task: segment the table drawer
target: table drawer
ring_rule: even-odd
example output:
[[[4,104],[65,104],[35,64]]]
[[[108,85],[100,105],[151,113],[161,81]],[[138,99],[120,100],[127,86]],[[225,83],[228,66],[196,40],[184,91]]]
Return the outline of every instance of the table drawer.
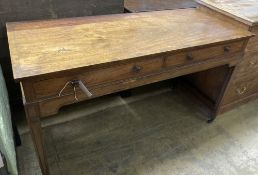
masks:
[[[241,99],[249,96],[253,94],[258,92],[258,77],[256,76],[252,77],[249,77],[249,79],[240,79],[235,81],[230,84],[229,88],[223,101],[223,105],[226,105],[237,101]]]
[[[214,58],[228,54],[239,52],[243,49],[244,43],[242,42],[235,42],[233,43],[228,43],[230,44],[216,46],[205,48],[199,49],[195,49],[186,53],[182,53],[171,55],[166,56],[166,65],[167,67],[178,66],[186,64],[190,64],[196,62],[205,60],[209,59]]]
[[[116,64],[116,65],[98,68],[71,76],[64,77],[60,78],[56,78],[35,82],[33,86],[35,91],[36,97],[37,98],[47,97],[59,94],[59,93],[64,87],[67,82],[74,80],[81,80],[86,86],[90,88],[97,85],[128,79],[134,77],[138,77],[148,75],[161,70],[163,64],[163,60],[164,60],[162,56],[158,57],[152,57],[147,58],[140,61],[124,64]],[[62,92],[66,93],[73,90],[70,86]]]

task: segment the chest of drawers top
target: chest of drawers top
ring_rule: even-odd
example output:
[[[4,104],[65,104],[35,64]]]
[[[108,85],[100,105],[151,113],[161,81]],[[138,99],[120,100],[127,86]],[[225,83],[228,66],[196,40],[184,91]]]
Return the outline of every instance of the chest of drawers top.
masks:
[[[258,25],[258,1],[256,0],[198,0],[199,3],[210,8],[230,17],[234,18],[239,21],[244,23],[250,26],[254,26]]]
[[[148,55],[154,55],[160,53],[171,53],[181,51],[185,49],[214,45],[214,43],[220,44],[231,41],[251,37],[251,33],[242,29],[238,29],[227,23],[194,9],[180,9],[182,10],[149,12],[144,13],[111,15],[106,16],[75,18],[54,20],[10,23],[7,24],[8,37],[14,76],[16,80],[59,72],[73,70],[81,68],[138,58]]]
[[[192,8],[197,6],[197,3],[193,0],[125,0],[124,3],[125,9],[131,12],[138,12],[164,10],[168,10],[186,8]]]

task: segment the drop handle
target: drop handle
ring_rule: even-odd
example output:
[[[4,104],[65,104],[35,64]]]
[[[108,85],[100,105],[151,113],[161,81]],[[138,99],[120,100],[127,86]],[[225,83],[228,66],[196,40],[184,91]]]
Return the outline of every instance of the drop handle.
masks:
[[[93,95],[89,90],[80,79],[78,82],[78,84],[79,88],[83,91],[82,92],[86,93],[84,94],[87,95],[89,97],[93,96]]]
[[[245,85],[244,87],[240,88],[237,89],[237,93],[240,95],[242,95],[246,92],[247,88]]]
[[[257,59],[256,61],[251,61],[249,62],[251,66],[252,64],[253,66],[257,64],[258,63]]]

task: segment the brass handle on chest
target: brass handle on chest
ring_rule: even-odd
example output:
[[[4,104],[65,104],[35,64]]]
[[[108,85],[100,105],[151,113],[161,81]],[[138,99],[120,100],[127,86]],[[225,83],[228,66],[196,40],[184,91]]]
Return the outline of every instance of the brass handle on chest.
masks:
[[[137,73],[141,71],[142,69],[142,67],[138,65],[134,65],[132,69],[133,72]]]
[[[256,59],[255,61],[251,61],[249,62],[251,66],[252,65],[253,66],[257,64],[258,62]]]
[[[224,53],[229,53],[231,48],[230,46],[225,46],[224,49]]]
[[[236,90],[239,95],[242,95],[246,92],[247,88],[245,85],[244,87],[240,88],[239,88]]]

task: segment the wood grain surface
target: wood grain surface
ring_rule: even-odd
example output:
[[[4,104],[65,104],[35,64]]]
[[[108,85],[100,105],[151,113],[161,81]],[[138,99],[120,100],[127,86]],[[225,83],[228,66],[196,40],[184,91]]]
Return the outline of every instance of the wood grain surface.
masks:
[[[222,21],[205,14],[195,9],[183,9],[179,10],[163,11],[130,14],[111,15],[105,16],[78,18],[74,18],[59,20],[7,23],[8,37],[14,76],[15,79],[19,79],[73,69],[134,58],[159,53],[174,51],[233,40],[251,36],[251,33],[242,29],[238,29],[228,23]]]
[[[228,16],[234,17],[234,18],[243,22],[249,25],[258,25],[258,1],[256,0],[196,0],[200,3],[206,6],[224,14]]]
[[[168,10],[184,8],[192,8],[197,6],[197,3],[193,0],[125,0],[124,3],[125,9],[129,11],[130,12],[140,12],[149,11],[164,10]]]

